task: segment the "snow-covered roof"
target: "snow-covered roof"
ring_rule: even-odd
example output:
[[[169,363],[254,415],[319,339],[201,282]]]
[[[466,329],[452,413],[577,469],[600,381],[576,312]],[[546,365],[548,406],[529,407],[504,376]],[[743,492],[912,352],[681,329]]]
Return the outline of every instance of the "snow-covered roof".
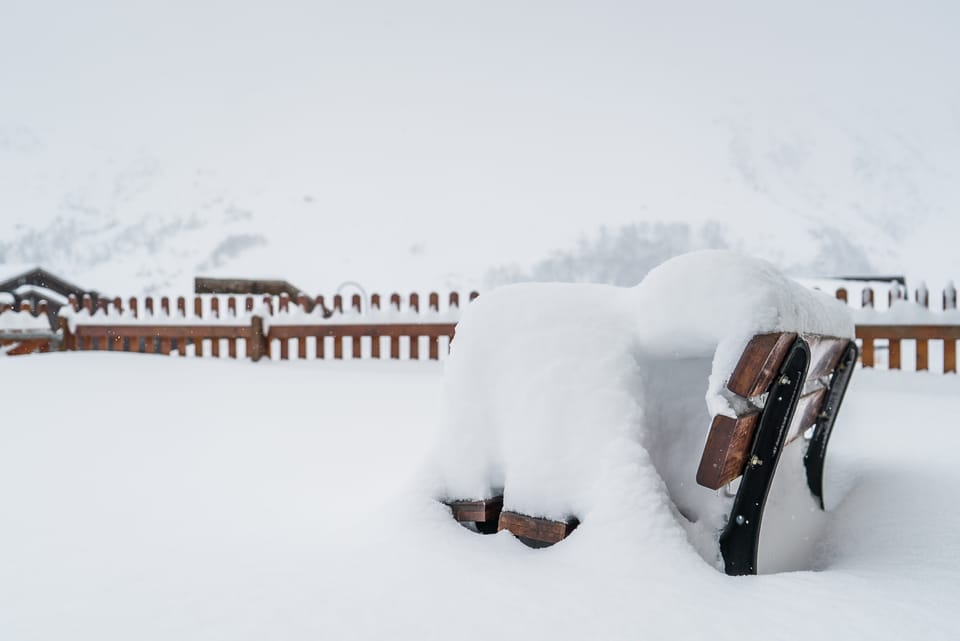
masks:
[[[68,297],[64,296],[52,289],[45,287],[34,285],[26,284],[18,287],[13,291],[18,295],[23,296],[34,292],[39,297],[63,305],[68,302]]]
[[[23,274],[39,268],[39,266],[34,264],[0,263],[0,283],[17,277]]]

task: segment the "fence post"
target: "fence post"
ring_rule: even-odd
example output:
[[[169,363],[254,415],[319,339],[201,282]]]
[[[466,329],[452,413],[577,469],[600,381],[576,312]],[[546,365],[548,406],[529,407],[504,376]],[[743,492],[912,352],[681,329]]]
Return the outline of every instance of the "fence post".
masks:
[[[76,346],[72,336],[67,318],[60,316],[58,318],[58,327],[60,331],[60,340],[59,351],[75,350]]]
[[[925,308],[929,308],[929,292],[927,288],[925,283],[921,282],[920,286],[916,289],[915,294],[916,302],[920,305]]]
[[[949,282],[943,292],[943,310],[946,311],[950,309],[957,309],[957,291],[952,282]]]
[[[248,340],[248,346],[247,351],[249,356],[253,362],[259,361],[262,357],[264,353],[265,342],[265,338],[263,330],[263,318],[259,316],[253,316],[251,322],[251,336]]]

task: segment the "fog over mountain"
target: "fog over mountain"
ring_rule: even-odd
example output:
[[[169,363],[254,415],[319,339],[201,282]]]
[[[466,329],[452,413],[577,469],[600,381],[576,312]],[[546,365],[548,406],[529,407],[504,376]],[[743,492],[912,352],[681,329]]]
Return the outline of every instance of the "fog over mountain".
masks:
[[[676,252],[721,245],[760,255],[799,275],[890,272],[933,278],[958,277],[955,254],[960,223],[960,86],[954,67],[960,56],[960,7],[951,3],[805,3],[791,8],[759,2],[707,3],[460,3],[176,2],[150,5],[116,1],[77,3],[10,0],[0,5],[0,263],[38,263],[91,287],[119,293],[187,291],[196,274],[283,277],[317,294],[352,279],[370,289],[470,287],[527,278],[635,282],[649,266]]]

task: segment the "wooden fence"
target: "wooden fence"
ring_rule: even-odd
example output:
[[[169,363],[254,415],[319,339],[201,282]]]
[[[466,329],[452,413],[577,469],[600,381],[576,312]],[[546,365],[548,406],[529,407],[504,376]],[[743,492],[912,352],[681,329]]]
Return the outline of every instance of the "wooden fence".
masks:
[[[931,293],[923,282],[914,289],[912,298],[907,288],[898,283],[892,283],[877,292],[871,285],[862,287],[853,302],[846,287],[835,290],[836,298],[860,310],[857,319],[856,336],[861,346],[861,364],[867,368],[883,366],[893,370],[908,369],[927,371],[938,365],[944,373],[957,373],[957,341],[960,337],[960,319],[957,315],[957,289],[951,282],[943,288],[939,301],[940,317],[931,308]],[[905,301],[914,303],[913,314],[901,315],[893,313],[902,310],[911,311]],[[883,308],[877,310],[879,301],[885,301]],[[883,322],[888,313],[893,321]],[[945,321],[932,324],[930,320]]]
[[[439,294],[430,292],[426,309],[421,311],[419,294],[413,293],[404,301],[399,294],[392,294],[383,309],[380,295],[372,295],[364,310],[361,296],[353,295],[350,308],[344,310],[342,296],[335,296],[329,308],[322,297],[307,301],[302,295],[295,301],[287,295],[239,298],[232,296],[196,296],[190,310],[184,297],[176,299],[176,312],[171,314],[170,298],[159,298],[159,309],[152,297],[144,298],[142,308],[137,297],[130,298],[125,309],[121,299],[105,300],[95,307],[90,299],[70,301],[73,313],[63,313],[59,321],[60,350],[95,350],[237,358],[248,357],[255,361],[265,357],[279,360],[315,358],[378,358],[440,359],[447,351],[459,317],[460,295],[454,291],[447,298],[445,310],[441,314]],[[472,291],[468,299],[472,300],[478,295]]]
[[[913,355],[912,369],[919,371],[931,370],[931,343],[942,344],[942,372],[947,373],[957,373],[957,341],[960,337],[960,326],[954,325],[857,325],[856,334],[861,344],[861,362],[864,368],[875,367],[885,351],[887,369],[900,370],[905,365],[903,357],[904,346],[912,347]]]
[[[308,301],[305,296],[198,296],[191,298],[139,298],[99,300],[71,298],[60,317],[58,331],[29,329],[0,332],[0,345],[14,346],[6,354],[56,350],[92,350],[168,354],[187,356],[285,360],[292,359],[443,359],[459,318],[460,296],[455,292],[447,295],[443,310],[438,293],[428,294],[426,308],[421,310],[419,294],[392,295],[385,301],[376,294],[367,301],[354,294],[345,310],[343,297],[335,296],[328,307],[322,295]],[[862,349],[862,366],[957,373],[957,342],[960,338],[960,324],[921,324],[899,323],[877,324],[858,323],[855,334]],[[941,298],[944,312],[956,310],[956,290],[950,285]],[[875,291],[867,286],[861,291],[859,310],[873,307]],[[46,312],[43,302],[33,307],[24,300],[19,313],[37,316]],[[904,290],[895,285],[887,292],[887,306],[905,298]],[[918,288],[913,299],[919,307],[929,306],[930,297],[925,288]],[[836,298],[847,301],[847,289],[836,290]],[[877,317],[883,320],[884,311],[878,311]]]

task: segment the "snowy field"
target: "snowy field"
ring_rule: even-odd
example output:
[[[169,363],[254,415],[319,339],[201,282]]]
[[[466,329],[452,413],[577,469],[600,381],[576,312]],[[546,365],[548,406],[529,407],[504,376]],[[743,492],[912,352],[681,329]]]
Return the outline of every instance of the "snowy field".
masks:
[[[437,363],[249,363],[117,354],[75,353],[0,359],[4,409],[0,423],[0,640],[118,639],[572,639],[956,639],[960,625],[960,513],[957,509],[960,377],[880,371],[857,371],[838,422],[827,467],[828,534],[811,571],[731,579],[708,566],[686,540],[682,530],[658,497],[640,497],[618,515],[587,519],[569,539],[548,550],[529,550],[506,533],[482,537],[460,526],[422,491],[421,466],[436,437],[443,366]]]

